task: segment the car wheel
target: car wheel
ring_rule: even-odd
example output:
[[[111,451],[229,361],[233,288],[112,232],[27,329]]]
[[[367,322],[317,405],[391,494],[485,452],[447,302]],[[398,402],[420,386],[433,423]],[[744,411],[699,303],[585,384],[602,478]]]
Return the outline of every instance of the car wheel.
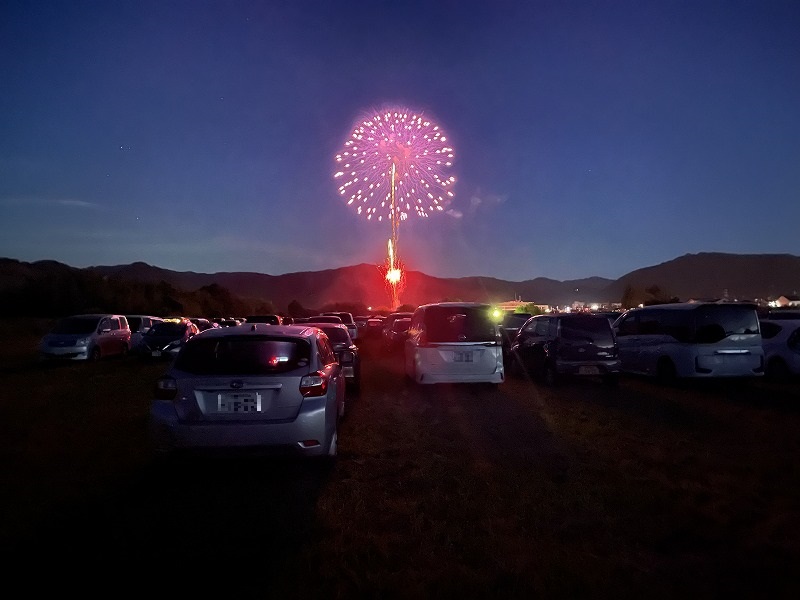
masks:
[[[789,379],[790,373],[786,363],[781,359],[777,358],[772,360],[767,364],[766,375],[768,378],[775,381],[784,382]]]
[[[549,364],[545,364],[543,371],[543,382],[548,386],[554,386],[558,384],[559,380],[558,374],[554,366],[548,363]]]
[[[602,376],[602,380],[605,384],[609,386],[614,387],[618,386],[619,382],[619,375],[616,373],[609,373]]]
[[[91,362],[95,362],[99,361],[101,357],[101,353],[99,347],[94,347],[91,351],[89,355],[89,361]]]
[[[338,429],[334,431],[328,450],[327,457],[330,458],[334,458],[338,456]]]
[[[520,376],[520,370],[519,366],[518,361],[513,354],[509,354],[506,360],[506,364],[509,375],[516,377]]]
[[[659,383],[666,386],[672,386],[676,384],[677,379],[677,375],[675,367],[671,360],[663,357],[657,364],[656,378]]]
[[[129,349],[127,345],[122,345],[122,350],[120,354],[121,358],[127,358],[129,355]]]

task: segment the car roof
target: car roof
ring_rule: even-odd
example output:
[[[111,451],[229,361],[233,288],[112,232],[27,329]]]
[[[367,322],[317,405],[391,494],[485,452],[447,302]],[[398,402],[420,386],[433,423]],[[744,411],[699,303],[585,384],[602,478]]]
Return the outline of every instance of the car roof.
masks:
[[[436,306],[441,307],[470,308],[474,307],[481,308],[487,308],[491,305],[481,302],[439,302],[437,303],[431,303],[419,306],[419,308],[435,307]]]
[[[275,325],[264,323],[252,323],[234,327],[208,329],[202,333],[203,339],[218,337],[261,335],[279,336],[301,338],[306,338],[315,337],[317,328],[305,324],[297,325]]]
[[[315,327],[322,327],[320,326],[340,328],[344,330],[349,332],[347,326],[343,323],[335,323],[323,321],[314,321],[313,319],[302,324]]]

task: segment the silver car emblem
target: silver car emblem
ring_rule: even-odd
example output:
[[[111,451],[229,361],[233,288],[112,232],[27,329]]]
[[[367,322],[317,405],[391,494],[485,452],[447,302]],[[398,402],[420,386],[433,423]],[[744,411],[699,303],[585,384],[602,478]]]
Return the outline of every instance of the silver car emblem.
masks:
[[[234,389],[241,389],[243,386],[243,381],[239,380],[234,380],[230,383],[230,387]]]

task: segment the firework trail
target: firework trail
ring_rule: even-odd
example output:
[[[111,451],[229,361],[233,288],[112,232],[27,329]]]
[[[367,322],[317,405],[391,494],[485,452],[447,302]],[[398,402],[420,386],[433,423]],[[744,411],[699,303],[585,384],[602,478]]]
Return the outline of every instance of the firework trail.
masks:
[[[335,158],[339,169],[333,177],[344,181],[338,188],[348,205],[355,206],[358,214],[381,222],[385,217],[391,221],[391,235],[388,245],[386,278],[391,290],[393,307],[399,305],[399,292],[404,279],[398,252],[399,223],[414,213],[421,217],[443,210],[455,194],[449,189],[455,182],[454,176],[445,176],[445,171],[453,165],[454,151],[438,125],[418,112],[403,108],[388,108],[367,115],[354,127],[342,150]]]

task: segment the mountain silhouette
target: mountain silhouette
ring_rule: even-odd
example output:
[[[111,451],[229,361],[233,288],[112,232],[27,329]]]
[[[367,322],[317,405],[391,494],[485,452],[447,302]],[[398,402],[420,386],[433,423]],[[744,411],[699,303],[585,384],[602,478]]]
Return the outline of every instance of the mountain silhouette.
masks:
[[[615,280],[598,277],[562,281],[546,278],[518,281],[510,281],[489,277],[438,278],[416,271],[407,271],[399,300],[404,304],[417,305],[445,300],[500,302],[516,299],[539,304],[569,305],[575,302],[619,303],[626,289],[644,290],[656,287],[662,295],[683,300],[695,299],[766,300],[785,295],[796,295],[800,285],[800,257],[786,254],[756,254],[701,253],[685,255],[663,263],[635,270]],[[51,260],[28,263],[8,258],[0,259],[0,294],[12,293],[26,282],[42,278],[55,277],[67,281],[72,275],[81,272],[100,278],[109,278],[129,284],[165,282],[176,288],[191,291],[213,285],[221,286],[239,297],[266,301],[283,311],[293,300],[309,308],[343,302],[362,303],[367,306],[387,306],[390,296],[381,268],[376,265],[362,264],[334,269],[273,275],[251,272],[228,272],[206,273],[170,270],[140,262],[124,265],[76,268]]]

